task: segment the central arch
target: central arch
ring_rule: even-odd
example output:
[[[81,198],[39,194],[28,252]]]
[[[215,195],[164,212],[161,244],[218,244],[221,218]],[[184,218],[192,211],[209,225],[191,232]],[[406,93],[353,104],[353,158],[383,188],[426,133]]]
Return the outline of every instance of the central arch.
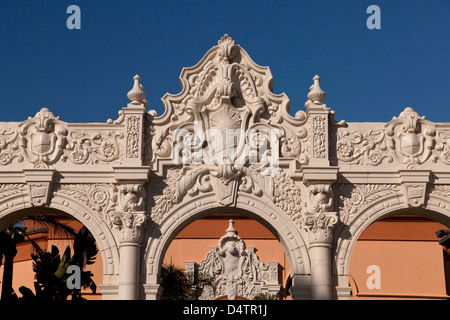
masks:
[[[238,213],[257,221],[273,233],[280,243],[287,256],[291,270],[291,276],[294,280],[293,286],[295,291],[301,286],[294,281],[300,277],[310,278],[310,262],[303,234],[288,217],[270,203],[261,198],[246,194],[240,194],[235,206],[218,206],[215,194],[200,195],[185,202],[170,212],[161,224],[153,224],[147,231],[145,250],[145,254],[141,268],[141,281],[144,289],[143,293],[147,299],[157,299],[159,287],[158,281],[166,250],[177,234],[194,220],[205,217],[213,212],[220,212],[224,210],[230,213]],[[299,290],[304,292],[304,298],[309,296],[309,287],[307,283],[308,288]],[[297,295],[293,294],[295,299],[303,297]]]

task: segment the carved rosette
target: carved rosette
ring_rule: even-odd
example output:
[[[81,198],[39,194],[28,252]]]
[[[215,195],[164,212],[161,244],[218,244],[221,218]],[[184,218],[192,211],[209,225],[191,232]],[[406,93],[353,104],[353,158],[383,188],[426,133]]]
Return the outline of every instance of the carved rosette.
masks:
[[[117,204],[117,187],[111,184],[59,184],[54,187],[54,193],[67,196],[76,201],[83,203],[100,214],[105,220],[110,227],[114,226],[112,222]]]

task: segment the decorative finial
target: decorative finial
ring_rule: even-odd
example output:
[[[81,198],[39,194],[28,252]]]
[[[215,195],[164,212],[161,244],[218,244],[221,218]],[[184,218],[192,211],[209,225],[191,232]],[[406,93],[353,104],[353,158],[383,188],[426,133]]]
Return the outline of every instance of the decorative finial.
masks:
[[[145,99],[146,95],[143,90],[143,86],[140,82],[141,79],[139,75],[136,75],[133,77],[134,81],[134,85],[132,89],[128,92],[127,96],[130,100],[132,104],[146,104],[146,100]]]
[[[314,84],[310,87],[310,91],[307,96],[310,101],[314,104],[319,105],[321,105],[326,96],[326,93],[321,89],[320,84],[320,78],[317,74],[313,79],[314,80]]]
[[[236,45],[235,46],[235,41],[227,34],[225,34],[218,42],[219,51],[219,55],[220,61],[226,61],[231,62],[235,55],[235,51],[233,50]]]
[[[234,227],[234,222],[233,220],[229,220],[229,226],[227,230],[226,229],[227,235],[228,236],[232,236],[237,235],[237,231]]]

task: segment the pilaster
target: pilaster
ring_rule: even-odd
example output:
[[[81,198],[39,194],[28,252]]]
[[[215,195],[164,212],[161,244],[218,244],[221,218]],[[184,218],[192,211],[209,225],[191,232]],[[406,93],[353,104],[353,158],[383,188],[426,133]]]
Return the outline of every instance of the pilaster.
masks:
[[[148,103],[145,98],[140,78],[137,74],[134,78],[134,85],[127,95],[131,102],[123,109],[125,130],[124,149],[124,156],[121,167],[113,167],[115,179],[118,185],[118,204],[113,221],[114,226],[118,232],[120,259],[119,298],[125,300],[137,300],[139,296],[140,252],[148,216],[145,210],[146,204],[146,193],[145,186],[149,177],[149,167],[142,166],[143,150],[144,117]]]
[[[307,187],[306,211],[304,215],[304,226],[308,234],[309,250],[311,265],[311,299],[332,300],[331,251],[331,245],[333,241],[333,230],[338,220],[337,212],[333,211],[334,207],[334,197],[332,184],[337,180],[338,167],[330,167],[329,156],[329,118],[330,110],[322,102],[327,95],[320,87],[320,77],[316,75],[313,79],[314,83],[310,88],[308,95],[308,100],[305,104],[310,125],[310,158],[308,166],[302,167],[303,182]]]

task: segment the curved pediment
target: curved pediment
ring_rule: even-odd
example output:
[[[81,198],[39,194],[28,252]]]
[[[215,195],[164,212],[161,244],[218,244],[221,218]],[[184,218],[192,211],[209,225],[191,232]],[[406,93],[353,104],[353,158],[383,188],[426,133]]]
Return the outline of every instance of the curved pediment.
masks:
[[[290,101],[285,94],[274,94],[272,88],[272,76],[269,68],[257,65],[242,47],[236,44],[231,37],[225,35],[218,41],[218,45],[211,48],[195,66],[183,69],[180,76],[182,91],[176,95],[166,94],[162,99],[165,109],[164,115],[158,116],[155,111],[149,111],[148,116],[150,124],[149,137],[147,141],[147,161],[153,165],[154,170],[159,170],[157,162],[164,158],[166,163],[170,163],[170,159],[175,160],[175,165],[181,162],[185,164],[198,163],[199,159],[194,157],[193,152],[195,148],[205,150],[209,157],[207,161],[217,162],[217,145],[213,145],[211,131],[219,131],[223,133],[228,130],[239,131],[240,136],[232,138],[236,141],[228,143],[228,148],[234,147],[234,155],[222,156],[234,164],[238,159],[237,153],[248,159],[239,159],[241,164],[248,164],[251,157],[252,141],[270,140],[270,131],[276,131],[277,141],[271,140],[272,146],[278,145],[275,151],[282,157],[297,159],[302,164],[308,164],[307,144],[302,144],[307,138],[308,134],[306,113],[301,110],[293,117],[289,115]],[[191,143],[191,149],[186,150],[186,142]],[[208,163],[203,157],[201,161]]]

